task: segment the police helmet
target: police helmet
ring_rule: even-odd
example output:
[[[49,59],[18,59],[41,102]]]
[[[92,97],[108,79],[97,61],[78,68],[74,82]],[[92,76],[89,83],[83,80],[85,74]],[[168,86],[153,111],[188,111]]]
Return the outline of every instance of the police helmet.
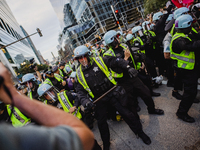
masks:
[[[38,87],[37,92],[39,96],[39,97],[43,96],[46,92],[52,88],[52,86],[48,84],[41,84],[39,88]]]
[[[106,34],[105,34],[103,38],[106,44],[107,45],[108,45],[114,41],[114,39],[117,34],[117,32],[113,30],[108,31]]]
[[[135,33],[143,29],[142,28],[141,26],[137,26],[133,28],[136,28],[134,29]]]
[[[65,66],[65,62],[60,62],[59,67],[64,66]]]
[[[31,73],[27,73],[29,74],[25,74],[22,78],[22,83],[25,83],[32,80],[32,81],[36,81],[36,80],[35,76]]]
[[[79,45],[76,49],[75,47],[74,54],[74,58],[79,58],[77,57],[83,56],[89,53],[90,53],[90,51],[86,46],[82,45],[80,47]]]
[[[193,18],[188,14],[184,14],[186,15],[182,15],[175,20],[175,28],[182,29],[190,27],[193,21]]]
[[[156,21],[160,19],[163,14],[162,12],[158,12],[154,14],[153,17],[153,21]]]
[[[167,19],[166,22],[168,22],[172,20],[174,15],[172,14],[170,14]]]
[[[176,19],[180,16],[184,14],[189,12],[189,9],[185,7],[180,7],[182,8],[178,8],[178,9],[174,11],[174,19]]]
[[[133,35],[132,34],[128,34],[126,37],[127,42],[128,41],[133,39]]]
[[[153,31],[155,24],[151,24],[150,27],[151,31],[152,29]]]
[[[117,34],[123,35],[124,34],[120,31],[117,31]]]
[[[53,65],[52,70],[53,73],[57,71],[58,70],[58,66],[54,66]]]
[[[147,25],[151,23],[148,21],[144,21],[142,24],[143,29],[144,28],[146,24]]]
[[[104,46],[107,46],[104,40],[102,43]]]

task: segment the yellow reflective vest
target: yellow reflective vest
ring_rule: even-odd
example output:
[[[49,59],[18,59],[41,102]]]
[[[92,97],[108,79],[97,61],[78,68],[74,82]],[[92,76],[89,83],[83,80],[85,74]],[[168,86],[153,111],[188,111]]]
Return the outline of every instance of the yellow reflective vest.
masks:
[[[101,70],[106,76],[109,80],[111,82],[115,85],[117,84],[117,83],[113,77],[112,74],[107,67],[104,62],[102,58],[103,57],[93,57],[93,59],[94,61]],[[94,96],[92,92],[85,79],[84,75],[82,71],[82,66],[81,64],[77,70],[76,69],[77,75],[76,73],[78,81],[89,94],[93,99],[94,97]]]
[[[15,127],[21,127],[30,123],[31,121],[31,119],[26,117],[26,116],[22,114],[18,108],[14,107],[13,112],[11,118],[12,125]],[[11,105],[7,105],[7,111],[9,116],[10,116],[12,111],[12,107]]]
[[[186,69],[188,70],[192,70],[194,69],[195,61],[195,56],[194,52],[190,51],[183,50],[180,54],[174,52],[172,48],[173,42],[175,40],[179,38],[180,37],[186,38],[190,41],[193,41],[190,38],[183,33],[176,33],[172,38],[172,40],[170,46],[170,55],[171,59],[176,60],[177,60],[177,67],[180,68]]]
[[[58,95],[58,99],[64,111],[68,113],[70,108],[74,106],[70,103],[70,102],[66,93],[66,91],[63,91],[63,92],[56,94]],[[75,116],[80,119],[82,118],[82,116],[80,112],[79,113],[80,108],[79,108],[72,114]]]

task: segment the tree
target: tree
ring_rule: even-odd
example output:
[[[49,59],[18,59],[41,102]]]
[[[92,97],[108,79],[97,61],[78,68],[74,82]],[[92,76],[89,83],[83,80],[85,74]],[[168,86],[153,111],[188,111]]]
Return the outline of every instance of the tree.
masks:
[[[30,69],[30,65],[31,65],[29,61],[27,60],[23,61],[26,63],[22,64],[21,64],[19,69],[18,72],[24,75],[25,74],[30,73],[34,73],[35,72],[34,69]],[[44,70],[48,68],[48,65],[44,64],[38,65],[39,64],[34,64],[37,65],[38,69],[38,71],[40,71]]]
[[[144,5],[145,12],[144,10],[145,14],[145,15],[150,14],[152,12],[157,12],[160,8],[164,8],[168,0],[145,0]]]

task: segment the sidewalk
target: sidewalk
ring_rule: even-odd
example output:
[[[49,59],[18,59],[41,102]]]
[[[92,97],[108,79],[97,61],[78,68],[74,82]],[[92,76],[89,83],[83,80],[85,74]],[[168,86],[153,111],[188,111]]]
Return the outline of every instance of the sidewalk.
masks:
[[[156,108],[160,108],[165,111],[165,115],[160,116],[154,115],[149,115],[147,111],[146,107],[143,101],[139,97],[139,103],[141,110],[139,113],[143,128],[146,134],[150,137],[152,141],[151,145],[145,145],[141,139],[137,139],[133,132],[129,128],[124,121],[116,122],[109,120],[108,122],[110,130],[111,144],[110,150],[115,150],[185,150],[200,150],[200,104],[193,104],[188,114],[195,118],[196,122],[191,124],[192,123],[187,123],[177,118],[175,114],[179,105],[180,101],[175,99],[171,94],[172,88],[162,84],[159,88],[154,90],[156,92],[160,92],[162,96],[153,98],[156,106]],[[102,147],[102,143],[96,122],[95,123],[93,131],[96,139]],[[196,97],[200,100],[200,91]]]

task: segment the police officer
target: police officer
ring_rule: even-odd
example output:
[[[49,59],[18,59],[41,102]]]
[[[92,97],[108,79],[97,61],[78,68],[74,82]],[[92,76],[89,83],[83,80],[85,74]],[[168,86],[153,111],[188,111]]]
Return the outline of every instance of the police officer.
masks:
[[[163,48],[162,43],[164,38],[167,33],[168,32],[164,30],[165,28],[165,24],[168,17],[171,12],[171,10],[173,6],[171,5],[169,5],[167,9],[167,11],[164,15],[162,12],[158,12],[153,15],[153,20],[155,24],[154,28],[154,32],[155,32],[157,38],[156,43],[156,54],[155,52],[156,65],[157,65],[159,69],[159,73],[160,75],[164,75],[164,70],[166,70],[166,65],[163,52]]]
[[[9,120],[15,128],[16,127],[21,127],[25,125],[29,125],[27,124],[31,123],[31,118],[28,117],[21,112],[20,111],[18,108],[14,107],[10,106],[12,105],[7,105],[7,110],[9,117],[10,115],[10,120]],[[24,84],[28,87],[27,96],[31,99],[35,99],[39,100],[39,95],[37,94],[37,90],[39,86],[38,82],[33,74],[29,73],[25,75],[22,78],[22,84]]]
[[[75,59],[79,61],[81,64],[77,70],[77,85],[76,90],[82,105],[88,109],[93,108],[94,106],[93,101],[102,95],[109,90],[111,91],[107,94],[97,102],[95,103],[96,105],[94,109],[96,118],[98,123],[98,127],[100,132],[103,143],[104,150],[108,150],[110,146],[110,135],[108,126],[107,121],[106,113],[107,115],[108,105],[111,104],[118,111],[125,121],[129,126],[133,132],[141,138],[145,144],[150,144],[151,142],[150,138],[143,132],[141,123],[140,122],[139,117],[136,112],[134,113],[130,111],[119,103],[119,100],[126,101],[127,97],[124,89],[119,86],[115,87],[113,86],[117,84],[115,80],[110,72],[109,67],[116,71],[121,72],[121,69],[127,70],[131,76],[135,76],[136,70],[129,66],[125,60],[114,57],[105,58],[99,57],[93,58],[88,55],[89,51],[87,47],[83,46],[80,46],[75,49],[74,53]],[[111,90],[112,87],[116,89]]]
[[[48,84],[52,86],[59,91],[63,90],[64,88],[65,90],[65,82],[63,82],[61,81],[63,80],[59,81],[54,77],[54,73],[50,70],[51,71],[48,71],[44,74],[46,74],[45,77],[46,78],[44,82],[42,83],[47,84]]]
[[[75,100],[75,103],[73,103],[74,99],[73,95],[69,92],[65,91],[59,93],[56,91],[55,91],[53,87],[47,84],[43,84],[37,89],[38,94],[43,101],[47,104],[49,104],[55,106],[60,109],[62,109],[66,112],[68,113],[72,113],[74,115],[78,118],[81,119],[82,117],[79,111],[81,109],[77,107],[80,105],[79,104],[77,100]]]
[[[137,26],[132,29],[133,34],[137,35],[136,36],[136,38],[134,40],[134,46],[139,48],[140,50],[139,49],[138,53],[144,53],[146,55],[146,59],[145,60],[146,64],[145,64],[148,69],[147,70],[151,76],[152,77],[154,78],[158,76],[156,71],[154,63],[155,53],[155,38],[156,36],[154,32],[153,31],[149,31],[145,30],[147,35],[144,34],[141,26]],[[145,22],[143,25],[146,26]]]
[[[164,114],[164,111],[160,109],[155,109],[155,105],[151,96],[151,94],[149,90],[138,77],[130,78],[130,77],[127,72],[123,72],[123,74],[122,76],[118,74],[119,75],[113,76],[117,77],[118,84],[124,87],[128,95],[129,104],[127,105],[129,108],[130,110],[134,110],[134,108],[135,107],[131,108],[130,107],[134,106],[134,104],[133,98],[134,100],[136,96],[140,96],[145,103],[148,107],[147,107],[149,114],[156,114],[160,115]],[[124,59],[129,61],[128,62],[129,66],[136,68],[136,64],[134,59],[133,58],[132,54],[129,50],[125,44],[119,44],[116,38],[115,39],[116,33],[116,32],[112,30],[111,30],[104,35],[104,39],[106,43],[110,48],[105,54],[104,52],[104,57],[107,56],[115,56],[115,57]]]
[[[67,79],[68,77],[68,76],[65,72],[64,70],[65,66],[65,62],[60,62],[59,67],[58,71],[59,69],[59,74],[64,78],[62,79]]]
[[[39,86],[39,84],[34,75],[30,73],[27,74],[22,77],[22,83],[20,84],[25,84],[26,86],[27,88],[28,86],[27,96],[31,99],[35,99],[39,100],[37,92],[37,90]]]
[[[196,56],[199,55],[199,51],[200,41],[199,39],[193,40],[190,38],[191,34],[189,34],[191,31],[191,25],[193,21],[192,17],[190,15],[186,14],[181,16],[176,19],[175,23],[175,27],[177,31],[177,32],[172,38],[171,44],[170,47],[170,53],[171,59],[173,59],[175,63],[174,64],[180,76],[179,77],[182,81],[184,85],[184,91],[181,102],[180,101],[179,107],[176,113],[177,117],[181,119],[186,122],[192,123],[195,122],[194,118],[188,115],[188,112],[190,108],[191,107],[197,93],[197,81],[198,79],[197,70],[198,65],[196,60]]]
[[[61,76],[60,73],[58,66],[54,66],[52,69],[52,71],[54,74],[54,78],[59,82],[61,82],[63,87],[67,90],[69,90],[68,83],[67,85],[66,79]]]

